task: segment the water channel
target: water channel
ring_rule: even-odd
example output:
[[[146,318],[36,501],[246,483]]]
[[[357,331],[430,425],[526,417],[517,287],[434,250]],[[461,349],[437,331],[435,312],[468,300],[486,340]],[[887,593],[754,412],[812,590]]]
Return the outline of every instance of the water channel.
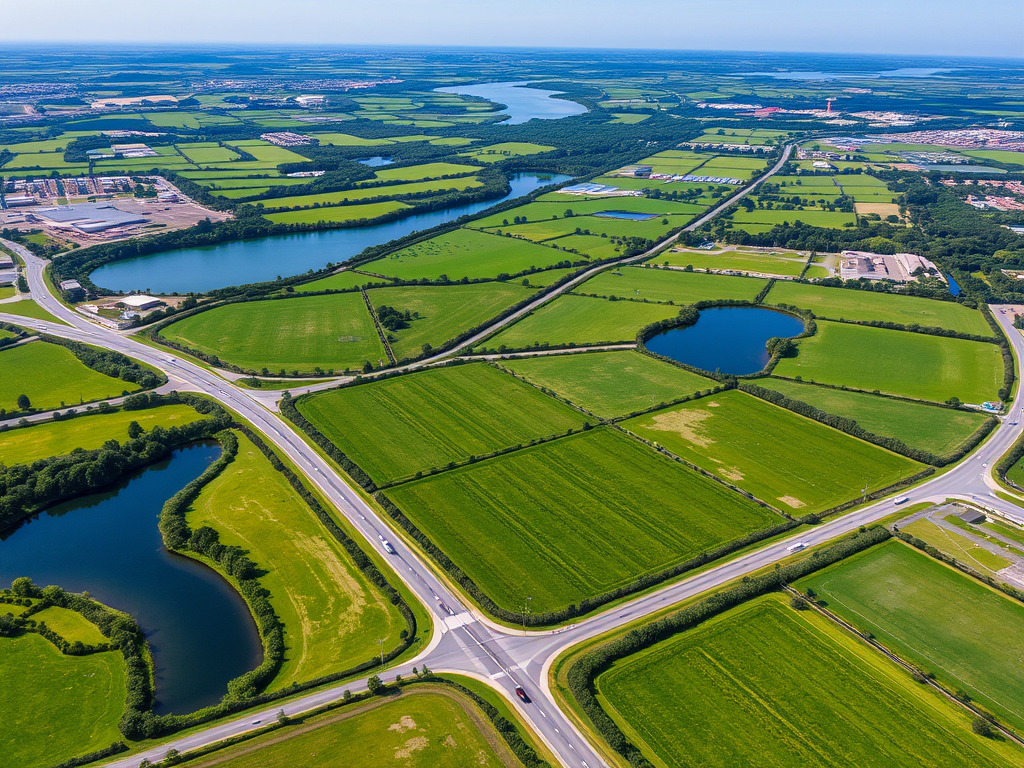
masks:
[[[58,504],[0,539],[0,584],[7,586],[17,577],[28,576],[39,586],[55,584],[74,592],[88,591],[96,600],[132,615],[148,637],[156,670],[157,713],[184,714],[218,702],[226,691],[228,681],[258,666],[262,659],[262,648],[254,621],[244,601],[230,585],[207,566],[166,551],[158,527],[158,517],[164,502],[195,478],[220,454],[217,443],[203,442],[175,450],[168,458],[141,470],[111,490]]]
[[[736,375],[753,374],[763,369],[770,359],[766,346],[767,341],[773,337],[790,338],[798,335],[804,331],[803,320],[779,311],[756,307],[724,307],[702,310],[695,325],[663,331],[646,341],[647,348],[656,353],[707,371]]]
[[[520,173],[510,178],[511,191],[503,197],[410,216],[391,222],[363,227],[335,229],[230,242],[211,246],[173,250],[124,260],[105,265],[93,272],[90,277],[99,286],[112,290],[172,293],[204,292],[229,286],[273,280],[278,276],[290,276],[321,269],[329,263],[340,263],[371,247],[452,221],[462,216],[481,212],[501,202],[524,196],[542,187],[567,181],[571,177],[559,174]]]

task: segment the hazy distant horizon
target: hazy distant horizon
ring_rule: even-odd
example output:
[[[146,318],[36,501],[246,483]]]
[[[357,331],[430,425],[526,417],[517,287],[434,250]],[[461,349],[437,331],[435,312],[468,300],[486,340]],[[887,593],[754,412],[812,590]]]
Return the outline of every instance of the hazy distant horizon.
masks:
[[[281,46],[463,47],[471,48],[823,54],[1003,58],[1022,59],[1019,29],[1024,28],[1024,5],[1018,0],[977,0],[969,5],[953,0],[863,0],[855,6],[823,3],[818,0],[717,0],[713,4],[692,0],[635,0],[627,5],[616,0],[517,0],[515,4],[490,0],[379,0],[373,4],[319,0],[293,0],[285,6],[268,0],[181,0],[172,7],[139,4],[125,0],[96,0],[90,3],[53,0],[44,13],[25,3],[3,8],[0,41],[34,45],[81,44]]]

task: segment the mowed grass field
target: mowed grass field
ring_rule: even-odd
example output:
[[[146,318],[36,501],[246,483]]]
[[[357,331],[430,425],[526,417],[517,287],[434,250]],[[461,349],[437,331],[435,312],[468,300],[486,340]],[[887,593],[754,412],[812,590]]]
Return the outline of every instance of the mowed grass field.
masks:
[[[630,437],[609,428],[599,428],[393,488],[387,492],[404,513],[501,607],[516,611],[530,595],[534,612],[560,609],[686,559],[745,534],[778,523],[781,519],[740,495],[663,456]]]
[[[374,273],[406,280],[427,278],[435,279],[443,275],[454,281],[464,278],[496,277],[501,273],[513,275],[528,269],[547,267],[569,258],[561,250],[519,239],[499,236],[469,229],[459,229],[410,246],[382,259],[363,265],[364,270]]]
[[[578,293],[625,298],[644,299],[655,302],[672,302],[678,305],[685,305],[704,300],[742,300],[753,301],[768,283],[763,279],[705,274],[637,267],[624,267],[619,269],[602,272],[576,289]]]
[[[726,250],[716,252],[684,250],[660,254],[652,260],[653,263],[684,267],[688,265],[697,269],[728,270],[797,277],[801,275],[808,257],[792,253],[777,256],[767,253],[759,253],[750,251]]]
[[[491,724],[486,721],[474,703],[449,689],[416,687],[396,698],[389,697],[345,708],[305,722],[300,726],[275,732],[218,752],[194,762],[195,768],[292,768],[311,766],[359,766],[364,768],[461,768],[468,766],[491,768],[519,765]]]
[[[51,456],[69,453],[77,448],[89,450],[99,448],[108,440],[126,441],[128,426],[134,420],[147,432],[157,425],[162,427],[181,426],[204,417],[187,405],[168,405],[150,409],[83,416],[71,420],[49,422],[4,432],[0,441],[0,464],[12,465],[28,463]]]
[[[513,371],[532,383],[549,389],[602,418],[618,417],[715,387],[717,382],[634,351],[612,351],[595,353],[543,356],[502,361],[501,365]]]
[[[36,634],[26,634],[16,638],[0,638],[0,675],[3,681],[0,691],[0,717],[5,725],[0,730],[0,762],[8,766],[23,768],[49,768],[70,758],[103,748],[123,738],[117,727],[123,710],[126,691],[124,664],[120,653],[113,651],[81,656],[65,656],[47,640]]]
[[[379,484],[482,454],[583,427],[584,415],[486,363],[479,363],[434,369],[318,394],[299,403],[299,411]]]
[[[853,419],[863,428],[877,435],[896,438],[911,447],[929,451],[939,455],[952,451],[967,439],[983,424],[987,417],[981,413],[956,410],[882,397],[867,393],[840,390],[775,378],[757,382],[761,386],[777,391],[792,399],[799,400],[829,413]]]
[[[167,339],[241,367],[259,370],[265,366],[276,372],[280,369],[308,372],[317,366],[327,369],[358,368],[367,360],[374,364],[386,356],[375,325],[359,292],[267,301],[236,303],[199,313],[165,327],[160,334]]]
[[[284,625],[285,659],[268,690],[276,690],[346,669],[366,660],[379,651],[378,638],[386,638],[385,650],[396,646],[405,623],[395,607],[355,567],[342,545],[327,531],[281,473],[277,472],[259,449],[243,435],[238,434],[239,453],[223,472],[204,488],[186,515],[193,530],[205,525],[218,530],[222,544],[242,547],[261,570],[267,571],[260,581],[270,593],[270,602]]]
[[[869,491],[883,488],[919,470],[921,465],[737,390],[732,390],[625,421],[622,426],[786,512],[818,512],[859,496],[866,482]]]
[[[654,322],[671,318],[678,314],[678,308],[659,304],[647,304],[636,302],[616,301],[566,294],[541,307],[481,344],[476,349],[496,349],[503,345],[513,349],[525,348],[536,343],[556,346],[632,342],[641,328]]]
[[[936,675],[948,688],[966,690],[974,700],[1018,730],[1024,727],[1024,607],[1023,605],[894,539],[852,557],[799,582],[800,589],[812,588],[831,610],[862,630],[872,632],[878,641],[903,658]]]
[[[422,345],[428,343],[435,349],[463,332],[481,325],[500,314],[504,310],[530,297],[536,290],[517,283],[489,282],[485,283],[451,286],[418,286],[377,288],[368,290],[367,294],[375,308],[385,305],[419,314],[410,322],[410,327],[393,332],[396,340],[390,342],[397,360],[422,354]]]
[[[384,201],[380,202],[313,208],[309,208],[266,214],[265,218],[275,223],[292,224],[316,224],[320,222],[331,223],[336,223],[365,220],[369,221],[411,207],[404,203],[396,201]]]
[[[17,411],[17,397],[22,394],[29,396],[33,408],[40,410],[77,406],[81,403],[110,398],[140,390],[138,385],[102,374],[87,367],[67,349],[56,344],[37,341],[0,351],[0,407],[10,411]]]
[[[839,288],[832,288],[786,281],[779,281],[774,284],[765,300],[765,304],[787,304],[812,311],[816,316],[837,320],[864,321],[883,321],[907,325],[917,324],[928,327],[938,327],[970,335],[993,336],[993,331],[980,311],[955,302]]]
[[[91,622],[78,612],[57,606],[51,606],[31,615],[35,621],[45,623],[48,628],[70,642],[80,641],[86,644],[97,645],[108,641],[96,625]]]
[[[620,661],[597,679],[601,704],[649,758],[672,768],[699,766],[757,766],[765,768],[950,768],[957,766],[1011,766],[1019,764],[1023,753],[1014,745],[973,735],[969,715],[924,686],[882,655],[853,640],[815,611],[792,611],[778,595],[769,595],[752,601]]]
[[[944,402],[954,396],[967,403],[977,404],[995,398],[1003,383],[1003,367],[1000,349],[995,344],[823,321],[818,321],[816,335],[797,341],[798,355],[781,359],[774,371],[776,375],[826,383],[938,402]]]

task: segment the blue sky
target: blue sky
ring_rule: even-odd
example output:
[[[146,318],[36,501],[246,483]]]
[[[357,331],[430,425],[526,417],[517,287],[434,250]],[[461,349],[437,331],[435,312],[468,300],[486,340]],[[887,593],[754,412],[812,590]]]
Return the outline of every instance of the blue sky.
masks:
[[[46,2],[0,1],[0,40],[21,42],[60,41],[145,43],[149,42],[413,45],[517,46],[702,50],[818,51],[969,56],[1024,56],[1024,0],[614,0],[268,0],[177,0],[161,3],[132,0],[50,0]]]

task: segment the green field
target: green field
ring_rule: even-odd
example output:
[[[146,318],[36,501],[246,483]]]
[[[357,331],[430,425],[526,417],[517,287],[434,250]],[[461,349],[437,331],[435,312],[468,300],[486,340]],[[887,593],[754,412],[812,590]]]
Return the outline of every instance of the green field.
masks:
[[[747,225],[751,224],[771,226],[784,223],[792,223],[799,221],[808,226],[830,228],[841,228],[848,224],[853,224],[856,220],[855,214],[842,212],[811,209],[797,210],[774,210],[756,209],[749,212],[741,210],[736,212],[731,218],[737,228],[752,231]]]
[[[366,220],[371,220],[411,207],[406,204],[395,201],[385,201],[381,202],[327,207],[302,209],[298,210],[266,214],[264,217],[275,223],[294,224],[316,224],[320,222],[331,223]]]
[[[434,369],[321,393],[299,403],[301,412],[378,483],[386,482],[517,444],[582,427],[585,418],[578,412],[485,363]]]
[[[78,447],[88,450],[99,448],[108,440],[126,441],[129,422],[136,421],[147,432],[157,425],[163,427],[180,426],[202,418],[198,412],[186,405],[167,405],[150,409],[83,416],[69,420],[49,422],[25,428],[19,428],[5,432],[0,440],[0,464],[10,465],[28,463],[54,455],[69,453]]]
[[[517,225],[490,227],[536,242],[541,242],[571,234],[591,234],[599,236],[626,238],[634,237],[658,240],[671,230],[684,226],[693,218],[694,213],[687,213],[658,216],[640,221],[592,215],[575,215],[571,217],[539,221]],[[619,207],[614,204],[605,203],[600,209],[614,211]],[[500,215],[504,217],[515,214],[515,209]],[[694,212],[702,212],[703,208],[692,206]]]
[[[889,485],[920,470],[922,465],[736,390],[732,390],[625,421],[622,426],[778,508],[795,513],[818,512],[860,496],[865,483],[869,492]]]
[[[952,451],[974,433],[987,420],[984,414],[937,407],[877,396],[872,394],[834,389],[780,379],[766,379],[757,384],[781,393],[792,399],[800,400],[828,413],[851,418],[866,430],[880,436],[893,437],[911,447],[929,451],[938,455]]]
[[[469,151],[460,153],[460,156],[467,157],[486,163],[495,163],[513,157],[541,154],[555,149],[555,147],[527,142],[502,142],[495,144],[479,147]]]
[[[503,345],[515,349],[546,343],[555,346],[632,342],[641,328],[654,322],[671,318],[678,314],[678,308],[657,304],[622,301],[613,302],[602,299],[571,295],[563,295],[536,310],[476,348],[496,349]]]
[[[329,192],[274,198],[263,201],[263,205],[268,209],[307,208],[315,205],[328,206],[348,201],[354,201],[380,197],[395,197],[404,195],[453,190],[461,191],[483,185],[476,177],[462,177],[455,179],[369,187],[360,189],[337,192]]]
[[[691,273],[640,267],[624,267],[620,269],[602,272],[576,289],[577,293],[644,299],[656,302],[671,302],[678,305],[685,305],[704,300],[740,300],[753,301],[768,283],[763,279]]]
[[[362,265],[369,272],[406,280],[427,278],[436,279],[444,274],[454,281],[466,277],[470,278],[495,277],[501,274],[513,275],[529,269],[548,267],[566,259],[566,254],[560,250],[516,238],[504,237],[468,229],[458,229],[400,250],[384,258]]]
[[[477,166],[444,162],[430,163],[382,170],[375,173],[375,179],[393,181],[413,181],[473,173],[481,169]]]
[[[81,403],[120,396],[124,391],[133,392],[139,389],[138,385],[110,377],[88,368],[67,349],[56,344],[37,341],[0,351],[0,367],[3,371],[0,381],[0,407],[12,411],[17,409],[16,399],[22,394],[29,395],[33,409],[40,410],[77,406]]]
[[[588,199],[575,196],[569,197],[556,193],[548,193],[539,200],[471,222],[472,228],[506,228],[514,224],[516,217],[523,223],[558,221],[558,229],[571,232],[584,221],[588,225],[596,223],[593,214],[611,211],[619,211],[663,216],[672,215],[692,215],[703,210],[703,206],[673,201],[665,198],[627,197]],[[613,220],[597,218],[597,223],[603,224]]]
[[[29,299],[23,299],[17,302],[7,303],[0,305],[0,314],[4,313],[28,318],[44,320],[60,324],[65,324],[44,309],[34,301]]]
[[[235,303],[196,314],[165,327],[160,334],[167,339],[241,367],[258,370],[265,366],[276,372],[280,369],[308,372],[316,366],[328,369],[360,368],[366,360],[374,364],[386,356],[373,321],[359,292],[281,300]]]
[[[965,334],[992,337],[994,332],[980,311],[955,302],[839,288],[832,288],[786,281],[775,282],[765,300],[765,304],[786,304],[812,311],[816,316],[838,320],[859,321],[883,321],[906,325],[916,324],[928,327],[939,327]]]
[[[657,571],[750,532],[778,523],[779,518],[747,499],[661,455],[628,436],[608,428],[600,428],[393,488],[388,493],[405,514],[501,607],[517,611],[529,595],[535,612],[559,609],[627,583],[642,574]]]
[[[390,343],[397,360],[421,355],[423,344],[429,344],[435,349],[463,332],[476,327],[494,318],[504,310],[530,297],[535,289],[526,288],[519,283],[489,282],[469,285],[392,287],[370,289],[367,293],[375,309],[383,305],[391,306],[403,312],[407,310],[415,316],[409,327],[392,333],[397,338]]]
[[[48,628],[69,642],[80,641],[89,645],[97,645],[108,641],[96,625],[91,622],[78,612],[57,606],[51,606],[31,615],[35,621],[45,623]]]
[[[391,281],[358,272],[351,270],[346,270],[321,279],[295,286],[295,293],[304,293],[328,290],[343,290],[372,285],[390,285]]]
[[[659,254],[651,263],[664,264],[681,267],[691,266],[696,269],[725,270],[797,277],[802,274],[807,260],[806,256],[801,257],[795,254],[788,258],[781,258],[776,256],[745,251],[727,250],[719,252],[687,251],[672,251],[666,254]],[[822,270],[822,277],[827,275],[826,270]]]
[[[16,638],[0,638],[0,675],[3,681],[0,697],[0,713],[4,726],[0,731],[0,763],[21,768],[47,768],[70,758],[106,747],[123,738],[116,727],[123,711],[126,690],[124,665],[119,652],[105,652],[83,656],[65,656],[48,641],[37,634],[27,634]]]
[[[323,526],[285,478],[245,436],[239,434],[239,451],[234,461],[206,487],[188,511],[188,523],[194,529],[207,524],[220,532],[222,544],[240,546],[265,574],[260,581],[270,593],[270,601],[284,627],[285,659],[268,690],[276,690],[350,668],[379,652],[377,638],[386,638],[384,651],[396,646],[405,623],[396,608],[357,569],[343,547]]]
[[[1003,366],[999,347],[993,344],[823,321],[818,321],[816,335],[798,341],[798,355],[781,359],[774,371],[776,375],[792,378],[799,376],[806,381],[814,381],[940,402],[955,396],[964,402],[977,404],[995,398],[1003,383]]]
[[[872,632],[878,641],[908,661],[933,674],[952,690],[963,689],[977,702],[1017,729],[1024,728],[1024,632],[1024,608],[1021,604],[898,541],[888,541],[801,581],[800,588],[812,587],[831,610],[864,631]]]
[[[463,768],[470,765],[485,768],[519,765],[493,727],[483,717],[474,703],[449,689],[429,687],[406,691],[398,698],[378,699],[367,705],[357,705],[331,712],[295,727],[275,732],[215,753],[194,763],[197,768],[292,768],[318,766],[357,766],[363,768]]]
[[[502,361],[503,365],[536,385],[548,388],[602,418],[618,417],[717,386],[716,382],[685,370],[634,351],[614,351],[595,353],[545,356]]]
[[[1021,751],[1010,744],[973,735],[969,715],[919,683],[883,656],[851,638],[817,613],[792,611],[776,595],[757,599],[615,663],[597,682],[602,705],[646,755],[662,766],[757,766],[765,768],[945,768],[957,766],[1008,766],[1020,764]]]

